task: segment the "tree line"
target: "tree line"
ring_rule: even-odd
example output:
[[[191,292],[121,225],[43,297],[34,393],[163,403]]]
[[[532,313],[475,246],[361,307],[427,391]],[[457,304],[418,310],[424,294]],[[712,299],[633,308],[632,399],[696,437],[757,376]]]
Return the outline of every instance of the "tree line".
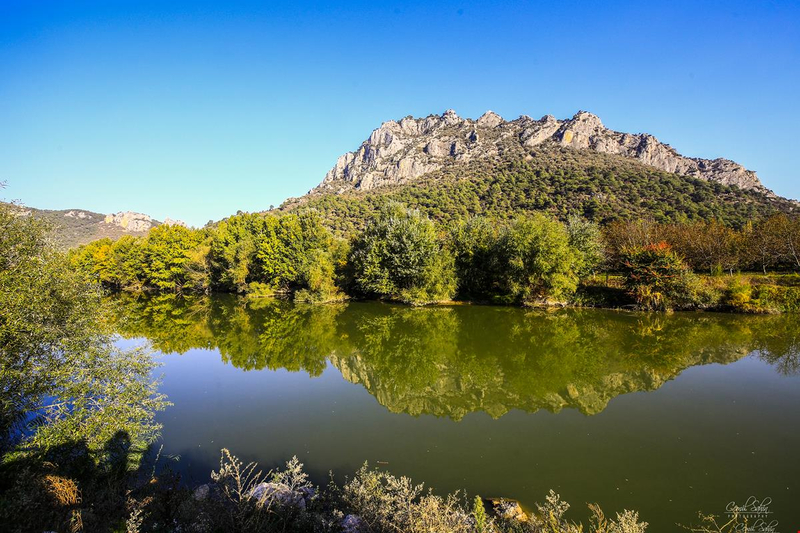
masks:
[[[625,295],[641,307],[715,307],[714,296],[694,294],[703,289],[696,274],[731,275],[737,272],[791,272],[800,270],[800,220],[780,214],[735,229],[720,222],[660,223],[650,220],[611,223],[603,227],[574,215],[561,221],[540,212],[505,220],[474,216],[446,227],[401,204],[390,201],[347,238],[333,236],[317,211],[236,215],[201,230],[162,224],[144,237],[124,237],[116,241],[102,239],[71,251],[69,259],[72,266],[110,289],[185,292],[220,291],[260,295],[285,294],[302,301],[330,301],[349,297],[384,299],[420,304],[456,299],[505,304],[577,303],[588,285],[597,284],[598,274],[622,275],[620,283]],[[686,301],[674,296],[682,292]]]

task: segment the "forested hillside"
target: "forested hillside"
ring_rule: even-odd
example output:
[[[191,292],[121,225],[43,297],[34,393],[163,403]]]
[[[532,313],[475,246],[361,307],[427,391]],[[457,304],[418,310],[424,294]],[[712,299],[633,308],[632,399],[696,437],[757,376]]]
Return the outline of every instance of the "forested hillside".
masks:
[[[418,210],[435,220],[449,224],[476,214],[504,220],[542,210],[564,221],[570,215],[578,215],[603,225],[613,221],[650,218],[658,222],[683,222],[715,219],[729,226],[740,228],[748,222],[778,212],[791,213],[799,209],[796,202],[755,190],[745,191],[737,187],[668,173],[623,157],[589,151],[548,146],[538,149],[525,159],[506,159],[501,157],[452,166],[407,183],[385,186],[364,191],[354,189],[338,194],[331,192],[313,192],[301,198],[287,200],[280,210],[314,209],[321,213],[325,224],[340,235],[361,228],[366,220],[383,205],[395,200]]]

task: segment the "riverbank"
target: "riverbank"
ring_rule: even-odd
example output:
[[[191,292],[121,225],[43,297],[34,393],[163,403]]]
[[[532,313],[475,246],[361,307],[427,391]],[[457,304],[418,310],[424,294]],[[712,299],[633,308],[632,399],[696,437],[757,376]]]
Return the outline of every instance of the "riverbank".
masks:
[[[702,310],[733,313],[764,314],[792,312],[800,312],[800,274],[784,274],[735,273],[715,275],[695,275],[696,282],[676,304],[661,310]],[[597,275],[583,281],[576,292],[574,300],[570,305],[615,309],[648,310],[648,306],[643,306],[627,288],[625,277],[620,275]]]
[[[302,464],[295,456],[282,468],[263,472],[256,463],[245,463],[223,448],[218,468],[210,473],[210,483],[188,486],[168,467],[158,467],[159,457],[133,472],[119,468],[126,455],[88,454],[82,464],[85,471],[73,464],[66,469],[53,463],[46,463],[36,469],[24,468],[24,482],[12,487],[13,494],[24,498],[26,509],[8,507],[19,502],[5,497],[1,499],[0,515],[18,511],[9,531],[31,531],[63,526],[64,531],[189,531],[199,533],[222,531],[255,533],[264,532],[377,533],[402,531],[412,533],[644,533],[649,526],[635,511],[623,510],[607,516],[598,504],[587,503],[591,519],[587,525],[570,520],[570,505],[551,489],[532,510],[525,510],[514,500],[467,495],[463,492],[440,495],[405,477],[398,477],[380,468],[365,464],[350,477],[321,486],[311,484]],[[710,518],[700,514],[691,531],[717,533]],[[741,522],[735,515],[731,523]]]
[[[797,275],[782,275],[800,270],[800,261],[791,250],[797,249],[797,221],[779,216],[741,231],[710,223],[667,225],[644,221],[615,223],[602,227],[574,216],[562,221],[540,212],[503,221],[474,217],[448,228],[398,204],[390,204],[368,220],[362,230],[344,238],[332,235],[315,212],[275,215],[238,215],[201,231],[172,226],[158,227],[142,238],[97,241],[69,252],[70,265],[89,280],[110,289],[149,290],[181,293],[223,291],[250,295],[289,294],[295,301],[326,302],[347,299],[375,299],[421,305],[457,301],[528,306],[588,306],[650,310],[706,309],[760,313],[797,310],[798,306]],[[772,231],[771,225],[778,224],[786,230]],[[763,274],[734,274],[759,271]]]

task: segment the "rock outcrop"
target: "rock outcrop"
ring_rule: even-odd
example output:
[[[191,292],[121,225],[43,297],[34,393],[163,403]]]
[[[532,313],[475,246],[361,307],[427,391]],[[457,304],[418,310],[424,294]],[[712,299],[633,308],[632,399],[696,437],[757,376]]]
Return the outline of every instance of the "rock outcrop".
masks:
[[[712,160],[686,157],[649,134],[633,134],[617,132],[606,128],[596,115],[582,110],[567,120],[558,120],[549,115],[537,120],[525,115],[509,122],[490,110],[476,120],[460,118],[452,109],[439,116],[433,115],[423,118],[408,117],[383,123],[356,151],[342,155],[314,192],[344,192],[353,188],[367,190],[384,185],[404,183],[454,163],[469,162],[477,159],[524,158],[542,144],[589,150],[630,158],[664,171],[738,187],[742,189],[769,192],[761,183],[755,173],[732,161],[725,159]]]
[[[96,216],[90,212],[77,210],[71,210],[63,214],[65,217],[81,219],[92,219]]]
[[[114,214],[105,215],[104,223],[118,226],[128,231],[137,233],[147,231],[159,224],[148,215],[134,212],[127,211]]]
[[[184,221],[180,220],[176,220],[169,217],[166,217],[162,224],[168,226],[178,226],[187,227],[187,225]]]

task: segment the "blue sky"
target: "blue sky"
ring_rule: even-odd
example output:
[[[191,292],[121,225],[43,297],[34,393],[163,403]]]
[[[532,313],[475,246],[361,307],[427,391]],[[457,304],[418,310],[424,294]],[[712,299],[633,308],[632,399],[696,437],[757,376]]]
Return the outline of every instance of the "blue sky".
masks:
[[[731,158],[758,172],[764,184],[785,196],[800,198],[797,164],[800,149],[800,2],[433,2],[355,2],[335,4],[292,2],[45,2],[0,0],[0,178],[9,184],[1,196],[41,208],[83,208],[103,212],[131,210],[182,219],[196,225],[243,210],[261,210],[303,193],[318,183],[340,154],[354,149],[384,120],[456,110],[461,116],[477,117],[489,108],[508,118],[551,114],[563,119],[584,108],[597,114],[614,130],[651,133],[688,156]]]

